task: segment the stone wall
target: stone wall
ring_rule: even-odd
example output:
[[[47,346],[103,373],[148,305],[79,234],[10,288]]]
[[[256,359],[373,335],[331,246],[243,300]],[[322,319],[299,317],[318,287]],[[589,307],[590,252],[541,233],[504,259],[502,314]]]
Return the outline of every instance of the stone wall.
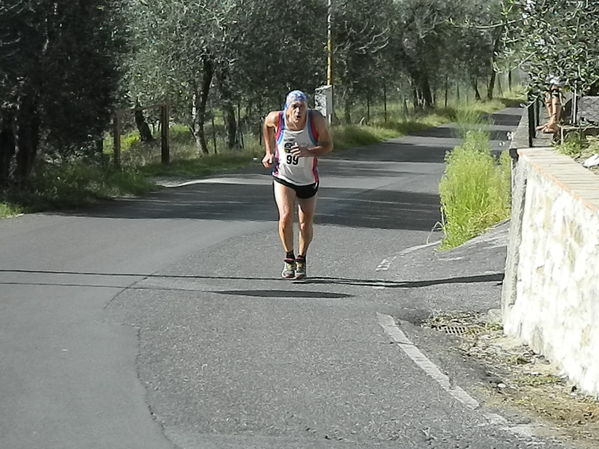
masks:
[[[585,169],[568,157],[555,153],[551,148],[518,149],[519,158],[514,167],[514,189],[512,218],[502,302],[505,334],[519,337],[535,351],[544,355],[558,366],[582,391],[599,397],[599,177]]]

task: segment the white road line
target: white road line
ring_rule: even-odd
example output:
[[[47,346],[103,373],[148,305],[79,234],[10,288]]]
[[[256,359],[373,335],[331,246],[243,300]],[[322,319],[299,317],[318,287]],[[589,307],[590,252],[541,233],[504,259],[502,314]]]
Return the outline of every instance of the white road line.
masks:
[[[479,403],[458,386],[452,386],[449,377],[440,371],[440,369],[417,348],[399,328],[391,316],[377,313],[378,322],[384,330],[417,365],[438,383],[446,391],[453,397],[467,407],[474,410],[480,407]]]
[[[392,257],[383,259],[376,268],[376,272],[384,271],[388,271],[392,263],[396,260],[398,256],[402,256],[427,247],[438,245],[441,241],[437,241],[426,244],[420,245],[407,248],[403,250],[398,254]]]
[[[409,356],[411,360],[427,374],[435,380],[441,387],[455,399],[471,410],[476,410],[480,408],[479,402],[458,386],[452,384],[449,377],[441,371],[437,365],[436,365],[422,353],[396,324],[394,318],[388,315],[377,313],[378,322],[388,336]],[[519,436],[523,436],[529,438],[533,436],[532,426],[526,425],[509,426],[507,420],[499,414],[483,412],[482,415],[491,424],[500,426]]]
[[[376,269],[377,272],[384,271],[388,271],[390,267],[393,262],[397,257],[398,256],[395,256],[390,259],[383,259],[379,264]]]
[[[399,253],[400,257],[401,255],[405,255],[418,250],[421,249],[432,246],[438,245],[441,241],[437,241],[426,244],[415,246],[403,250]]]
[[[392,264],[397,258],[397,257],[405,255],[424,248],[436,245],[440,243],[440,241],[436,241],[430,243],[411,247],[403,250],[398,254],[392,257],[383,259],[378,265],[375,270],[377,272],[385,272],[389,270]],[[384,289],[387,287],[384,285],[378,285],[373,287],[375,289]]]

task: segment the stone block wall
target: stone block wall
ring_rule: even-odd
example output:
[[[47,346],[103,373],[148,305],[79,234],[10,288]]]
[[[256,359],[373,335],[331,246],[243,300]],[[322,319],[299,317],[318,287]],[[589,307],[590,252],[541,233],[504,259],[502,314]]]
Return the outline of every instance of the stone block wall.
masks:
[[[535,351],[544,355],[558,366],[582,391],[599,397],[599,177],[585,169],[568,157],[556,153],[550,148],[518,150],[519,158],[514,167],[514,189],[512,218],[502,302],[505,334],[519,337]]]

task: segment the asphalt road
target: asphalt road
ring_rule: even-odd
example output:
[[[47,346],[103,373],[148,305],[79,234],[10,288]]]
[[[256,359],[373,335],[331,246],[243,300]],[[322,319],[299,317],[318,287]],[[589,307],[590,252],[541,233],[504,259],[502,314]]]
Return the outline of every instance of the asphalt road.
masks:
[[[453,127],[448,125],[377,145],[335,153],[320,162],[322,180],[313,246],[308,257],[308,280],[301,282],[280,280],[281,258],[270,177],[259,166],[242,173],[203,179],[143,197],[109,202],[86,210],[60,214],[33,214],[0,222],[0,447],[10,449],[170,449],[465,448],[567,447],[531,429],[525,419],[486,408],[475,393],[485,374],[446,349],[447,336],[419,327],[420,321],[438,311],[484,311],[498,306],[505,253],[504,239],[491,237],[449,254],[436,251],[439,215],[438,183],[443,171],[445,151],[457,144]],[[494,148],[501,149],[507,135],[517,124],[520,111],[510,108],[495,115]]]

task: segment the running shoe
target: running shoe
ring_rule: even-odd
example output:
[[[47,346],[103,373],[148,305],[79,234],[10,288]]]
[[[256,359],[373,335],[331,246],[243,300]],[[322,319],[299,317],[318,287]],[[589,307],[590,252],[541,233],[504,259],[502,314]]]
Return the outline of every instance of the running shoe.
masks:
[[[296,271],[296,264],[294,259],[284,259],[284,265],[282,273],[282,277],[288,279],[292,279],[294,278],[296,274],[295,269]]]
[[[306,262],[305,258],[297,258],[295,261],[295,279],[302,279],[306,277]]]

